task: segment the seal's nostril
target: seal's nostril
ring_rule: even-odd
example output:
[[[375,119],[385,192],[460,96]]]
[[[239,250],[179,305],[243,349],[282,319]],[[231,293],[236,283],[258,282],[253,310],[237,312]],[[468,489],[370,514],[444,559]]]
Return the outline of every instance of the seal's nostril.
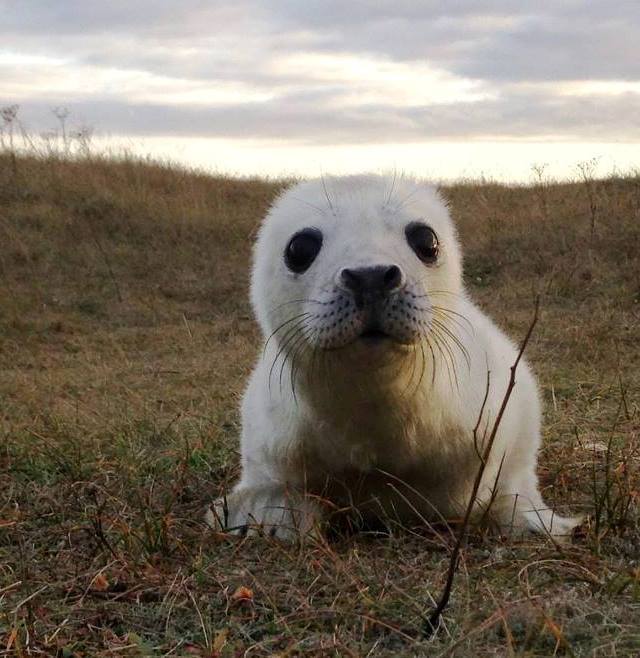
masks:
[[[397,288],[401,283],[402,275],[401,271],[399,267],[395,265],[390,265],[387,269],[383,276],[384,288],[387,290],[391,290]]]
[[[359,292],[362,288],[362,282],[360,274],[360,270],[353,270],[346,268],[341,271],[341,278],[342,282],[345,287],[353,292]]]

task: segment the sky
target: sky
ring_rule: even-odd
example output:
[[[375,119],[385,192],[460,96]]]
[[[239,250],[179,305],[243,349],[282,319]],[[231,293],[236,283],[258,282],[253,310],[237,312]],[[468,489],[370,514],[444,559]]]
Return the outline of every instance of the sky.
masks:
[[[20,121],[33,135],[53,130],[58,125],[51,108],[67,107],[69,128],[91,127],[96,148],[132,151],[211,170],[246,175],[312,175],[393,169],[437,179],[484,176],[501,180],[527,181],[534,165],[544,165],[548,176],[564,178],[576,175],[576,164],[593,159],[600,173],[640,168],[640,0],[527,2],[504,0],[431,2],[414,0],[242,0],[122,1],[66,0],[62,1],[0,0],[0,107],[18,103]]]

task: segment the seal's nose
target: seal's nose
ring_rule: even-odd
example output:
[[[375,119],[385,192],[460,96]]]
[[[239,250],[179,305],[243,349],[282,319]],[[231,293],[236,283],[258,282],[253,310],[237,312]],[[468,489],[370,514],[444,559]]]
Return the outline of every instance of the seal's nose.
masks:
[[[398,266],[394,265],[380,265],[376,266],[359,268],[346,268],[341,271],[340,278],[342,285],[356,295],[375,294],[387,294],[399,288],[402,282],[402,272]]]

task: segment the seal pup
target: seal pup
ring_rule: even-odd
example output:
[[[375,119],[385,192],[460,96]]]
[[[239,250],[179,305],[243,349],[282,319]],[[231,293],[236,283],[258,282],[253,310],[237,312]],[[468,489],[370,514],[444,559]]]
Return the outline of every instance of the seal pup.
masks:
[[[372,175],[360,175],[300,182],[286,191],[274,202],[261,227],[255,247],[251,291],[253,309],[265,341],[242,401],[241,478],[228,496],[215,502],[206,517],[211,526],[241,533],[265,533],[290,540],[313,529],[334,510],[349,508],[365,520],[389,517],[405,523],[460,518],[467,505],[479,464],[480,446],[490,432],[506,392],[518,349],[469,298],[463,286],[461,248],[447,206],[434,187],[411,179]],[[577,520],[558,517],[542,500],[535,468],[540,440],[541,408],[536,381],[524,359],[517,368],[516,383],[495,438],[474,507],[475,519],[488,519],[502,530],[535,531],[559,535],[568,534]]]

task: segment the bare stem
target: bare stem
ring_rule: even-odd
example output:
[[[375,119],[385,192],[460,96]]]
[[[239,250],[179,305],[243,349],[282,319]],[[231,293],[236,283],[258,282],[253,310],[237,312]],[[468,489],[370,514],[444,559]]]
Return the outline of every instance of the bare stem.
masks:
[[[495,439],[512,392],[516,382],[516,371],[538,320],[539,299],[536,299],[534,315],[514,363],[510,368],[510,379],[498,413],[480,459],[480,463],[458,535],[456,543],[451,554],[446,582],[441,595],[435,608],[425,620],[425,634],[430,637],[438,628],[441,616],[448,604],[459,562],[461,552],[466,543],[469,525],[478,492]],[[486,401],[485,397],[474,433],[474,443],[477,448],[477,430],[480,425],[480,419],[484,411]]]

